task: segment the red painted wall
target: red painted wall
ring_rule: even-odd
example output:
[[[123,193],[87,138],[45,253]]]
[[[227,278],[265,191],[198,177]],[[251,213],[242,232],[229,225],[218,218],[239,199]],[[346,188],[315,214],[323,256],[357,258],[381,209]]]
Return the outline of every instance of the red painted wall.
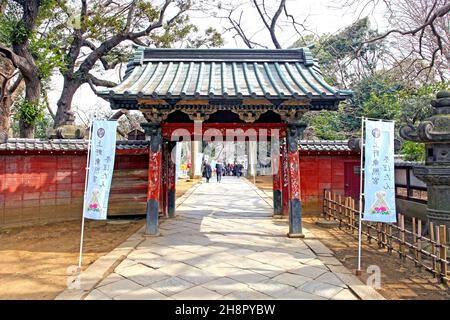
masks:
[[[322,212],[322,205],[324,189],[331,189],[335,193],[344,195],[344,162],[360,162],[360,156],[356,154],[341,155],[333,154],[321,154],[309,155],[300,153],[300,176],[302,207],[305,214],[316,214]]]
[[[0,154],[0,226],[20,225],[37,222],[45,222],[72,219],[81,217],[83,201],[86,159],[86,154],[77,153],[68,155],[58,154],[41,155],[37,154]],[[146,175],[146,169],[148,165],[148,155],[117,155],[115,165],[110,198],[109,208],[112,214],[140,214],[145,213]]]

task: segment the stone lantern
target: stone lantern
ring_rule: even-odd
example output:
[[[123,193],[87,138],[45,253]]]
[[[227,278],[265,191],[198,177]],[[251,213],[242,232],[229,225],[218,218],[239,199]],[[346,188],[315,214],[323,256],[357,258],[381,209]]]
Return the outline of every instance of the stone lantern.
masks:
[[[433,115],[420,123],[417,127],[410,125],[404,126],[400,128],[400,136],[407,140],[425,143],[426,151],[426,158],[425,165],[414,167],[413,171],[415,176],[427,184],[428,200],[427,214],[429,221],[437,225],[445,225],[450,228],[450,92],[446,91],[442,91],[437,94],[437,98],[432,101],[433,111]]]

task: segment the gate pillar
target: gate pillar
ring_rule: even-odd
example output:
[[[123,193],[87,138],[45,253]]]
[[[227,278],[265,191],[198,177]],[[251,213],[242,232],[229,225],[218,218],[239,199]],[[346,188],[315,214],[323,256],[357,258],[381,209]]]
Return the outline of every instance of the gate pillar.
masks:
[[[146,211],[146,222],[145,235],[155,236],[159,235],[158,221],[161,180],[161,163],[162,141],[161,128],[159,124],[151,123],[145,123],[141,125],[145,131],[146,139],[150,140],[149,153],[148,176],[147,206]]]
[[[305,125],[301,124],[289,124],[287,130],[288,165],[289,187],[289,230],[288,237],[293,238],[303,238],[304,236],[302,232],[302,208],[300,190],[299,161],[299,153],[298,151],[299,141],[302,135]]]

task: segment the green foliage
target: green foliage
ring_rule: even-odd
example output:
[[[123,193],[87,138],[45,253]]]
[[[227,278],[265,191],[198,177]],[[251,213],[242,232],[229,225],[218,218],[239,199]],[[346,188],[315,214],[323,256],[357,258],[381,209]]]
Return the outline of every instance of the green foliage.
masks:
[[[47,131],[48,129],[53,127],[53,120],[49,114],[45,112],[45,115],[40,119],[36,121],[35,126],[34,137],[44,139],[42,138],[47,138]],[[19,123],[18,119],[14,119],[14,120],[11,125],[14,137],[18,137],[20,134],[20,130]]]
[[[25,124],[31,126],[35,125],[38,121],[42,121],[44,117],[45,113],[45,107],[41,104],[37,104],[22,98],[21,100],[15,103],[15,120],[21,119]]]
[[[224,40],[221,34],[215,28],[209,27],[205,32],[204,36],[199,36],[193,39],[189,39],[188,42],[187,47],[192,48],[196,48],[205,47],[210,48],[219,47],[223,46],[224,42]]]
[[[327,140],[336,140],[345,139],[345,135],[342,133],[343,129],[342,125],[342,121],[340,118],[340,113],[335,112],[331,111],[322,111],[320,112],[310,112],[306,113],[303,119],[307,124],[310,127],[314,128],[314,133],[317,138]]]
[[[325,80],[333,85],[351,84],[358,80],[364,75],[373,73],[376,70],[378,58],[384,53],[384,46],[382,42],[366,44],[365,41],[377,35],[377,31],[372,29],[368,18],[362,18],[336,34],[325,34],[319,37],[308,35],[296,41],[291,47],[302,47],[309,46],[313,55],[320,63]],[[360,49],[358,58],[356,49]],[[363,64],[358,65],[358,61],[363,61]]]
[[[45,21],[51,20],[58,6],[58,1],[54,0],[42,0],[40,4],[39,11],[36,23],[36,28],[32,30],[27,30],[25,23],[22,19],[22,9],[18,4],[13,1],[9,1],[7,9],[4,14],[0,14],[0,43],[10,46],[21,43],[28,39],[30,46],[30,50],[35,62],[39,69],[40,74],[40,78],[44,80],[49,78],[54,68],[59,67],[63,64],[63,51],[59,48],[58,44],[61,40],[61,34],[48,28],[44,31],[40,29],[41,24]]]
[[[224,41],[221,34],[215,29],[211,27],[206,30],[204,35],[193,37],[199,31],[198,27],[190,23],[189,22],[189,16],[181,16],[176,19],[175,24],[171,25],[165,25],[162,33],[155,33],[151,34],[150,38],[156,47],[165,48],[169,48],[178,43],[185,42],[188,48],[211,47],[219,47],[223,45]]]
[[[410,141],[404,141],[403,143],[401,152],[404,157],[404,160],[409,161],[424,162],[425,160],[425,144],[421,143],[418,143]]]

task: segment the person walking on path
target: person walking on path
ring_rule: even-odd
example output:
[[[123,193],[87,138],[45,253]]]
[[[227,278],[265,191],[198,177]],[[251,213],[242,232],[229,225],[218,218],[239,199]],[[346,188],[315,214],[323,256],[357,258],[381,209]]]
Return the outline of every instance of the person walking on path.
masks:
[[[238,176],[238,178],[242,176],[242,173],[243,165],[239,163],[237,163],[236,165],[235,163],[234,169],[235,167],[235,172],[236,172],[235,174],[237,178]]]
[[[223,165],[221,163],[217,162],[215,167],[216,169],[216,174],[217,182],[221,183],[221,179],[223,172]]]
[[[206,182],[209,183],[209,179],[211,178],[212,174],[212,169],[210,164],[206,162],[205,161],[202,175],[206,178]]]

